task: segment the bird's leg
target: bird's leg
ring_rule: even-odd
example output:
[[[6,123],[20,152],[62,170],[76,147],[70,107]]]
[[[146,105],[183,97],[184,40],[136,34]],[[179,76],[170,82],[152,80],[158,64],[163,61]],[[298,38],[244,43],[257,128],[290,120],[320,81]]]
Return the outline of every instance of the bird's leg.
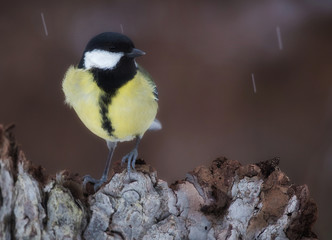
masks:
[[[108,157],[107,158],[106,165],[101,178],[99,180],[94,178],[93,178],[89,175],[84,176],[83,184],[84,188],[88,182],[94,184],[94,190],[97,191],[100,186],[107,181],[108,175],[112,157],[115,149],[117,145],[117,142],[113,142],[107,141],[107,145],[109,149]]]
[[[135,163],[138,156],[138,148],[141,138],[142,137],[137,136],[136,139],[136,141],[134,149],[122,158],[122,162],[121,165],[123,165],[127,160],[127,172],[130,177],[131,169],[135,170]]]

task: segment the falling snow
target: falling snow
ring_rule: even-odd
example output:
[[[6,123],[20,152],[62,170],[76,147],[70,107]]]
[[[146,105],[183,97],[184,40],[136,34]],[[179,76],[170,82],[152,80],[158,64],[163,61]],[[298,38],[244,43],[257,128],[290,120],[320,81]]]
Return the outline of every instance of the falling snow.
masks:
[[[281,50],[283,49],[283,45],[281,35],[280,27],[278,25],[276,28],[277,35],[279,47],[280,51]]]
[[[46,37],[47,35],[48,37],[48,32],[45,20],[43,12],[41,12],[41,16],[44,29]]]
[[[256,87],[254,74],[253,73],[251,74],[253,86],[254,93],[256,93]]]

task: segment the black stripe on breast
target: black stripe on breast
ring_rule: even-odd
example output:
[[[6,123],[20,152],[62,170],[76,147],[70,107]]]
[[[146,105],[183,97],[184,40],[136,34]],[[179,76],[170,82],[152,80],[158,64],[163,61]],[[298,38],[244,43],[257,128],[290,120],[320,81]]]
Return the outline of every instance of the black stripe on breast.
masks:
[[[112,125],[111,121],[109,117],[109,107],[111,103],[112,99],[116,94],[119,88],[120,88],[124,85],[129,81],[133,79],[137,72],[137,68],[133,59],[125,58],[123,57],[117,65],[115,69],[107,70],[103,69],[93,68],[89,70],[93,75],[96,82],[99,88],[103,89],[103,92],[100,97],[99,101],[101,118],[102,122],[102,128],[111,136],[113,136],[114,129]]]
[[[111,121],[108,115],[109,111],[108,107],[111,102],[111,99],[112,95],[108,93],[105,93],[101,95],[99,101],[101,118],[102,122],[102,128],[107,132],[109,136],[112,136],[112,132],[115,130],[112,127]]]

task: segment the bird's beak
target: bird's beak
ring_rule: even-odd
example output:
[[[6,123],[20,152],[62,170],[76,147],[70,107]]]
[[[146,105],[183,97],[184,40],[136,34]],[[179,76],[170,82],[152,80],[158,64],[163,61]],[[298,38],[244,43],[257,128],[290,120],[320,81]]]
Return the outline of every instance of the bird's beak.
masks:
[[[126,56],[132,58],[133,58],[145,55],[146,53],[138,49],[134,48],[133,49],[130,53],[127,53]]]

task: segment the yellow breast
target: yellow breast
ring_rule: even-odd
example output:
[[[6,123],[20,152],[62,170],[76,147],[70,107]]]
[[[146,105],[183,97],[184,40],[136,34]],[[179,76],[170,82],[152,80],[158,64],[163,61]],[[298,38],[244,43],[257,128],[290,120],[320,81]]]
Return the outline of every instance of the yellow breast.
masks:
[[[150,82],[139,72],[138,72],[133,80],[130,81],[120,88],[116,94],[112,99],[109,108],[109,114],[113,129],[114,129],[114,136],[123,141],[131,139],[136,136],[142,136],[152,123],[156,115],[158,106],[153,93],[154,89]]]
[[[74,67],[70,67],[65,76],[63,83],[63,90],[65,94],[67,103],[74,108],[79,117],[89,130],[98,136],[106,140],[115,141],[125,141],[133,139],[136,136],[142,136],[152,123],[156,115],[158,106],[153,93],[154,87],[139,70],[134,78],[118,89],[116,93],[111,99],[108,109],[107,117],[109,118],[113,131],[110,135],[102,126],[102,120],[100,108],[100,97],[106,94],[93,80],[93,76],[89,71],[78,69]]]

